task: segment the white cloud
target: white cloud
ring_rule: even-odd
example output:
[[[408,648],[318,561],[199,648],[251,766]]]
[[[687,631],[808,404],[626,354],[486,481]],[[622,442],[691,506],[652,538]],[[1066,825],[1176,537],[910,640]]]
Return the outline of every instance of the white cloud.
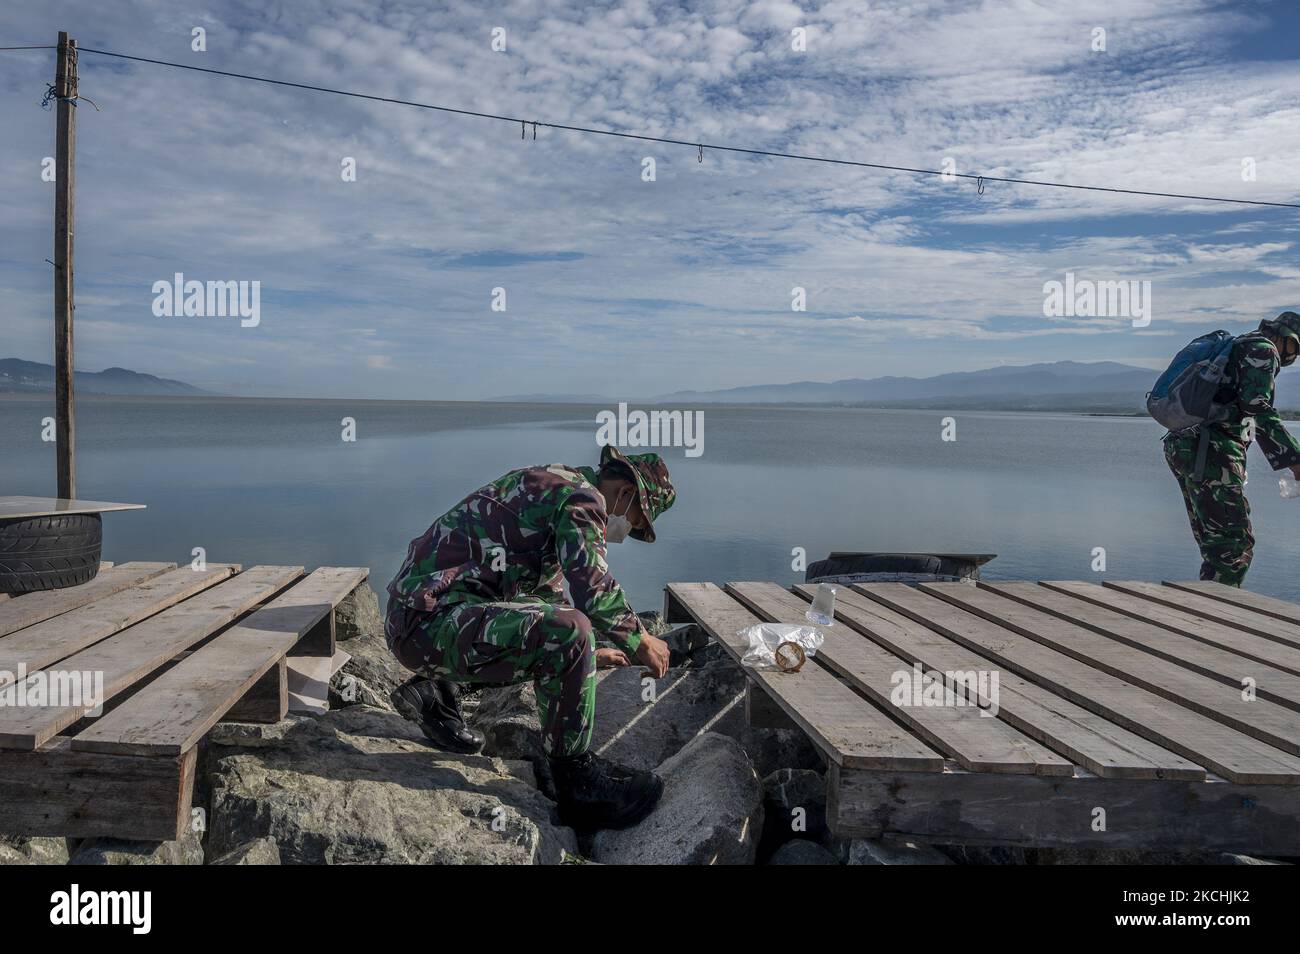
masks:
[[[972,182],[708,152],[545,129],[521,141],[518,126],[104,59],[82,54],[83,91],[104,109],[79,115],[78,224],[79,364],[131,366],[221,389],[223,380],[260,381],[265,392],[461,398],[520,391],[630,389],[638,393],[801,378],[940,371],[978,366],[1022,342],[1026,355],[1082,358],[1140,354],[1137,334],[1123,323],[1072,325],[1042,318],[1042,283],[1067,272],[1153,281],[1157,324],[1252,324],[1294,296],[1294,213],[1150,198],[993,184],[979,197]],[[71,21],[83,45],[501,114],[928,168],[952,154],[963,171],[1146,189],[1295,201],[1300,194],[1291,158],[1300,151],[1300,71],[1294,61],[1247,63],[1229,56],[1232,39],[1268,27],[1259,12],[1228,12],[1208,0],[1136,0],[1123,6],[831,0],[814,8],[770,0],[677,4],[448,6],[436,16],[354,0],[211,6],[206,55],[189,52],[189,19],[158,0],[103,4],[81,0],[6,12],[6,35],[38,42]],[[39,159],[50,151],[50,115],[35,108],[50,65],[47,54],[0,54],[0,176],[0,284],[5,290],[5,351],[39,359],[49,347],[49,184],[39,181]],[[245,330],[152,318],[148,286],[174,273],[263,281],[262,326]],[[792,285],[809,289],[809,314],[789,312]],[[809,52],[790,51],[789,28],[808,25]],[[1092,26],[1108,26],[1108,53],[1088,50]],[[490,51],[492,27],[508,28],[509,52]],[[509,291],[507,313],[488,310],[495,286]],[[657,158],[658,182],[640,181],[642,157]],[[357,159],[357,182],[340,180],[341,157]],[[1258,181],[1241,182],[1240,159],[1256,159]],[[499,260],[501,252],[525,256],[518,264],[464,265]],[[1154,335],[1147,359],[1168,346]]]

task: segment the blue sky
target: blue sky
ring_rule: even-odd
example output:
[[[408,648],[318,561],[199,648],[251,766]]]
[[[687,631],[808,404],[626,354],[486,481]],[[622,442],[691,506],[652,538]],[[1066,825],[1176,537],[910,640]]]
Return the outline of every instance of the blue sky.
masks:
[[[958,370],[1065,359],[1160,365],[1189,337],[1218,326],[1240,331],[1300,302],[1295,252],[1300,211],[989,184],[981,197],[971,182],[706,152],[543,129],[523,142],[515,126],[84,55],[80,91],[101,107],[78,112],[76,349],[79,368],[125,366],[236,394],[462,399],[531,392],[596,393],[631,399],[675,390]],[[1186,0],[950,2],[433,3],[306,0],[190,6],[152,0],[53,2],[0,9],[0,46],[51,42],[66,28],[81,46],[560,123],[928,168],[954,158],[958,171],[1286,202],[1300,202],[1300,4]],[[40,178],[42,158],[53,154],[53,116],[38,105],[53,68],[52,52],[0,53],[0,329],[0,355],[50,361],[52,185]],[[1154,320],[1140,330],[1125,318],[1046,319],[1042,284],[1071,272],[1088,280],[1151,280]],[[178,271],[193,279],[261,281],[261,323],[252,329],[225,318],[155,318],[151,286]],[[807,312],[790,310],[792,287],[807,288]],[[357,181],[341,180],[342,157],[357,159]],[[206,29],[207,52],[191,51],[192,28]],[[792,28],[807,29],[807,51],[791,50]],[[641,181],[644,157],[656,158],[657,181]],[[491,311],[493,288],[506,288],[506,312]],[[1106,52],[1091,50],[1094,28],[1106,29]],[[495,27],[506,29],[506,52],[490,48]],[[1243,158],[1255,160],[1256,181],[1241,181]]]

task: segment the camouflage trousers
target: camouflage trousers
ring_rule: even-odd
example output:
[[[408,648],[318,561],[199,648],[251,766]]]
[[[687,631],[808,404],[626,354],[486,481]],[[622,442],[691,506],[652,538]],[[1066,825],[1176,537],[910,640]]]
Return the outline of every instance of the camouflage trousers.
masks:
[[[458,683],[476,685],[507,685],[531,679],[535,687],[544,746],[549,755],[566,756],[583,753],[590,747],[595,711],[595,638],[587,616],[571,606],[541,602],[458,602],[426,613],[396,605],[391,604],[385,633],[389,648],[406,669]]]
[[[1198,478],[1195,471],[1199,437],[1198,433],[1166,437],[1164,445],[1166,462],[1180,484],[1194,537],[1202,555],[1200,578],[1240,587],[1252,561],[1254,542],[1250,518],[1250,506],[1244,492],[1246,480],[1246,444],[1212,428],[1203,475]]]

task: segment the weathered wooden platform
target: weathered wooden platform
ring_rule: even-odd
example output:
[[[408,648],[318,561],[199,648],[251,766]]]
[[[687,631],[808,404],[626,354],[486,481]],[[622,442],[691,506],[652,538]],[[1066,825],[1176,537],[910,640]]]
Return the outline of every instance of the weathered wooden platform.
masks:
[[[364,567],[323,567],[305,574],[303,567],[209,564],[201,570],[164,563],[131,562],[105,567],[91,582],[71,588],[24,594],[0,601],[0,835],[107,836],[148,840],[175,840],[189,826],[197,744],[222,719],[276,723],[288,713],[286,656],[334,654],[334,608],[368,578]]]
[[[828,762],[828,823],[843,837],[899,837],[935,843],[1050,847],[1216,849],[1276,855],[1300,855],[1300,606],[1213,583],[983,582],[922,584],[882,583],[840,586],[835,620],[818,655],[797,673],[749,669],[749,718],[757,726],[798,725],[817,744]],[[737,632],[759,621],[803,623],[815,587],[754,583],[674,583],[665,588],[668,622],[695,622],[739,660],[746,647]],[[908,695],[918,665],[925,674],[957,674],[954,694]]]

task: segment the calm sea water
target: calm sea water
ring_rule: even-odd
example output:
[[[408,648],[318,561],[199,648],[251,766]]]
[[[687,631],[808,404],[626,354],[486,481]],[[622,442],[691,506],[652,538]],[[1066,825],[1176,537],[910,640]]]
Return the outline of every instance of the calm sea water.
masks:
[[[942,412],[750,407],[705,409],[703,456],[687,459],[681,449],[664,449],[680,497],[662,519],[654,546],[631,541],[611,548],[611,565],[638,609],[659,609],[667,581],[801,580],[790,564],[795,546],[816,560],[832,550],[997,552],[983,574],[990,579],[1194,579],[1199,565],[1180,497],[1160,454],[1161,429],[1150,420],[1028,413],[957,412],[955,442],[941,441]],[[518,465],[558,462],[589,465],[597,460],[595,406],[212,399],[80,399],[78,406],[78,491],[83,498],[146,503],[148,510],[105,515],[105,559],[189,561],[192,547],[203,546],[211,562],[368,565],[381,592],[401,562],[409,540],[472,489]],[[1258,542],[1248,589],[1300,601],[1300,501],[1283,501],[1263,457],[1252,448],[1250,493]],[[0,398],[0,494],[53,494],[54,445],[40,441],[41,418],[53,413],[51,400]],[[341,441],[343,417],[356,419],[357,442]],[[1091,570],[1095,547],[1106,548],[1106,573]]]

